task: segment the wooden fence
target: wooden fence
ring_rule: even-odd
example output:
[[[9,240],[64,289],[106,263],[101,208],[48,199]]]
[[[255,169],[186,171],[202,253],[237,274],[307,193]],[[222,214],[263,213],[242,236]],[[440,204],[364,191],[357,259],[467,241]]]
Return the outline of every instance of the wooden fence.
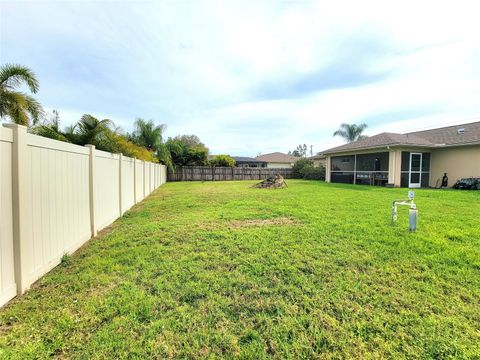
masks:
[[[166,181],[166,169],[164,165],[156,164],[98,150],[90,144],[85,147],[41,137],[27,133],[26,127],[18,125],[4,125],[0,130],[0,306],[18,294],[22,294],[35,281],[58,264],[65,253],[72,253],[100,230],[106,227],[132,206],[143,199]]]
[[[244,180],[258,180],[267,178],[278,174],[283,176],[285,178],[291,178],[293,172],[291,168],[265,168],[243,167],[219,167],[197,166],[186,166],[182,167],[178,167],[173,171],[169,170],[167,179],[170,181],[221,181]]]

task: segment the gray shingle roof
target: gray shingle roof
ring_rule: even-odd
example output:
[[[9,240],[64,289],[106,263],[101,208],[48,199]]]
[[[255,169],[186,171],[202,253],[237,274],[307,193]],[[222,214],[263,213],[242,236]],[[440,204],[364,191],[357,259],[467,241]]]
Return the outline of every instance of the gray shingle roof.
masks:
[[[256,159],[262,161],[270,162],[271,163],[289,163],[296,162],[300,158],[290,155],[279,152],[275,152],[273,153],[265,154],[257,156]]]
[[[480,141],[480,121],[466,124],[452,126],[429,130],[413,132],[409,134],[411,134],[420,137],[429,141],[434,144],[442,144],[449,145],[466,144]],[[459,133],[458,129],[464,129],[464,133]]]
[[[382,133],[360,140],[329,149],[323,152],[323,154],[358,150],[388,146],[408,146],[431,147],[437,148],[442,146],[463,145],[471,143],[480,142],[480,122],[465,124],[408,133],[403,134],[393,133]],[[464,133],[459,133],[459,129],[464,129]]]
[[[264,162],[255,158],[247,157],[234,157],[236,156],[232,157],[236,162]]]

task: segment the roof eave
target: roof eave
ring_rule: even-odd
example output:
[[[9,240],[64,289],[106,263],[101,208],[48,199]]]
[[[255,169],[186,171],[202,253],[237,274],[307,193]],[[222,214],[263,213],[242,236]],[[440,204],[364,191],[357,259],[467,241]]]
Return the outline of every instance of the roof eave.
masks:
[[[433,145],[417,144],[395,143],[391,143],[393,144],[388,144],[376,146],[364,147],[351,149],[333,150],[329,151],[329,150],[322,152],[324,155],[328,155],[342,153],[349,153],[359,151],[363,151],[383,149],[387,149],[401,147],[427,148],[432,148],[430,149],[439,148]]]

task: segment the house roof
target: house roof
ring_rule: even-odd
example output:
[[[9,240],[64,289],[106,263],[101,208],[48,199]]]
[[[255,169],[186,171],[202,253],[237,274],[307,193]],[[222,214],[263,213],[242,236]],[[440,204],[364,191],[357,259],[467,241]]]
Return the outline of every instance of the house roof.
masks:
[[[300,158],[290,155],[279,152],[275,152],[273,153],[265,154],[257,156],[256,159],[262,161],[273,163],[289,163],[296,162]]]
[[[234,157],[236,156],[232,157],[236,162],[252,162],[263,163],[264,161],[259,160],[255,158],[247,157]]]
[[[321,160],[326,158],[326,157],[323,153],[319,153],[315,155],[309,157],[308,159],[313,160]]]
[[[429,130],[413,132],[411,134],[427,140],[434,144],[451,145],[463,145],[480,141],[480,121],[476,122],[459,125],[445,127]],[[462,133],[459,132],[460,128],[464,130]]]
[[[325,154],[375,148],[386,146],[407,146],[430,147],[436,148],[444,146],[465,145],[471,143],[480,142],[480,121],[478,122],[433,129],[402,134],[385,132],[353,142],[329,149],[321,153]]]

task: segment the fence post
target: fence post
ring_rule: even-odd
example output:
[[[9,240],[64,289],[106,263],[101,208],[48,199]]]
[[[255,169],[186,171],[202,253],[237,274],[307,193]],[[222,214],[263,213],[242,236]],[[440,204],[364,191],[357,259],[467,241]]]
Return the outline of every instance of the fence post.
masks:
[[[31,232],[29,222],[31,212],[29,202],[29,185],[30,177],[28,173],[27,130],[25,126],[14,124],[4,124],[5,127],[12,129],[13,134],[12,153],[12,199],[13,233],[14,263],[15,280],[17,288],[17,294],[22,294],[27,290],[30,285],[28,267],[28,263],[32,256],[32,247],[28,245],[28,241],[31,236]]]
[[[123,214],[122,194],[122,185],[123,187],[122,180],[122,174],[123,158],[123,154],[120,153],[119,156],[119,216],[121,217]]]
[[[93,238],[97,235],[96,218],[95,203],[95,146],[90,144],[85,146],[89,149],[89,192],[90,214],[91,234]]]

